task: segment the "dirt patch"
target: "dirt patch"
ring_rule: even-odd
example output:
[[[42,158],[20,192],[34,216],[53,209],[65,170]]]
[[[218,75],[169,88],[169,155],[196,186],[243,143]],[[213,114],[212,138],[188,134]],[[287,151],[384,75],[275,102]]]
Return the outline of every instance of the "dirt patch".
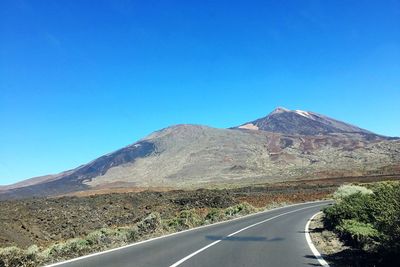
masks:
[[[333,184],[309,184],[301,182],[299,183],[293,183],[269,185],[254,187],[245,187],[232,190],[239,202],[247,202],[255,207],[261,208],[276,203],[295,203],[311,201],[325,198],[335,191],[334,190],[338,187]]]
[[[323,223],[323,214],[319,213],[311,222],[309,228],[311,238],[314,244],[323,257],[325,257],[342,251],[348,248],[340,240],[334,232],[325,229]]]

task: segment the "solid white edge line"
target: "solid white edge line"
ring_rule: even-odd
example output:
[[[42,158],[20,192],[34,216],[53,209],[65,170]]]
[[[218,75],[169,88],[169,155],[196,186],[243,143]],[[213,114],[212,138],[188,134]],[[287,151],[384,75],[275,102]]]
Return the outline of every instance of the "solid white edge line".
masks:
[[[107,250],[90,254],[83,256],[60,262],[59,262],[44,266],[42,267],[53,267],[68,263],[69,263],[92,257],[97,256],[104,254],[131,247],[136,246],[141,244],[168,237],[181,234],[189,231],[193,231],[199,229],[209,227],[220,224],[227,223],[233,221],[242,219],[264,213],[266,213],[285,208],[302,205],[314,203],[325,202],[332,201],[328,199],[328,200],[311,201],[307,202],[292,204],[263,211],[246,215],[228,220],[223,221],[197,227],[177,232],[157,237],[130,244],[112,249]]]
[[[258,225],[272,220],[282,216],[296,212],[307,209],[320,206],[324,204],[317,204],[319,205],[315,205],[302,208],[283,213],[261,221],[245,227],[226,236],[230,237],[248,229]],[[218,243],[224,239],[222,238],[192,253],[178,261],[168,267],[176,267],[201,252],[207,249],[212,246],[216,245]]]
[[[309,230],[309,226],[311,222],[318,214],[323,213],[320,211],[313,215],[308,221],[305,227],[305,234],[306,240],[311,250],[321,266],[329,267],[329,265],[323,258],[320,253],[314,245],[311,238]]]

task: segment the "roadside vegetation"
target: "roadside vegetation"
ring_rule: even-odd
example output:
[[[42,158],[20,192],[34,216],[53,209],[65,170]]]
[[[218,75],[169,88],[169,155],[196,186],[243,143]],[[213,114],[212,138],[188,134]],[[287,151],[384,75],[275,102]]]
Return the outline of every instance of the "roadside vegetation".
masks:
[[[390,182],[382,182],[366,184],[362,186],[354,185],[342,185],[334,194],[335,204],[324,209],[324,225],[326,229],[334,231],[345,244],[355,250],[359,251],[363,255],[362,260],[364,264],[359,265],[353,261],[353,266],[391,266],[400,255],[400,183],[394,181]]]
[[[196,209],[183,210],[175,214],[172,218],[162,219],[159,213],[155,212],[151,213],[142,220],[132,226],[109,228],[104,228],[94,231],[83,237],[70,239],[63,242],[56,243],[46,248],[39,249],[36,245],[31,246],[27,249],[21,249],[17,247],[9,247],[0,249],[0,267],[8,267],[19,266],[30,267],[53,263],[68,259],[125,245],[154,237],[163,235],[217,222],[239,217],[281,205],[274,203],[263,209],[256,208],[249,204],[244,202],[224,209],[218,208],[211,208],[206,210]]]

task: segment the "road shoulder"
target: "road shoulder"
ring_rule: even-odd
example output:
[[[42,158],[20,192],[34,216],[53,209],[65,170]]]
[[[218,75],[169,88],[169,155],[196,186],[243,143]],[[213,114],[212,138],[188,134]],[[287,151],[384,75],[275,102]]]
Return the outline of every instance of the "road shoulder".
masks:
[[[305,227],[305,234],[307,242],[316,259],[317,259],[321,266],[324,266],[329,267],[329,265],[327,261],[323,258],[320,252],[316,246],[314,244],[314,240],[317,241],[316,237],[312,238],[310,231],[314,231],[315,228],[310,228],[310,224],[314,221],[316,220],[314,219],[322,214],[322,212],[317,212],[319,213],[314,214],[308,221]],[[322,244],[322,242],[320,243],[317,244]]]

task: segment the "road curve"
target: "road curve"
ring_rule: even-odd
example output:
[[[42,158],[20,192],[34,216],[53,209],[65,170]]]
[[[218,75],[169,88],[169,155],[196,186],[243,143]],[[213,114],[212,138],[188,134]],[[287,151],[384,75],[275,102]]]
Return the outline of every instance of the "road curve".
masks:
[[[57,264],[50,266],[69,267],[91,267],[110,266],[133,267],[148,266],[179,267],[211,266],[321,266],[314,256],[306,240],[304,232],[305,226],[309,218],[325,206],[329,205],[331,201],[308,203],[289,206],[221,223],[195,229],[137,244],[112,251]]]

